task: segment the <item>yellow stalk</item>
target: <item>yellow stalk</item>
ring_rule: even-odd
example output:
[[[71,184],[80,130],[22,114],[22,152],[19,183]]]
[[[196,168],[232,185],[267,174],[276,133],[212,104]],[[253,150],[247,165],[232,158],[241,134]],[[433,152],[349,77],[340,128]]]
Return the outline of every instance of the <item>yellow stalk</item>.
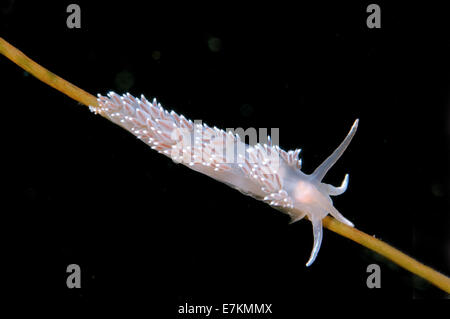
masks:
[[[402,267],[418,276],[423,278],[444,291],[450,294],[450,278],[423,264],[405,254],[384,242],[357,229],[344,224],[328,216],[323,219],[323,226],[336,233],[372,250],[385,257]],[[98,106],[96,97],[90,94],[58,76],[36,63],[2,38],[0,38],[0,53],[1,53],[20,67],[40,80],[77,101],[87,106]]]

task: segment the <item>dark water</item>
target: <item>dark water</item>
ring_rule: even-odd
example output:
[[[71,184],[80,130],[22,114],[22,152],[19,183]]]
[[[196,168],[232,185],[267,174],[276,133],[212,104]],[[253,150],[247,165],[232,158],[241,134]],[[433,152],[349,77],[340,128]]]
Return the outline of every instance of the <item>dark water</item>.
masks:
[[[327,176],[328,183],[339,184],[346,173],[350,173],[349,190],[334,201],[337,208],[360,229],[389,243],[442,272],[450,275],[449,202],[449,58],[450,45],[446,10],[437,6],[381,3],[381,29],[366,28],[366,8],[369,3],[304,5],[271,4],[248,7],[239,4],[170,6],[127,2],[119,4],[81,2],[81,29],[66,28],[68,1],[52,4],[15,2],[0,11],[1,36],[50,70],[91,93],[124,92],[158,98],[166,108],[222,128],[280,128],[280,146],[285,149],[301,148],[305,172],[311,172],[341,142],[356,117],[360,119],[359,129],[348,151]],[[4,58],[0,58],[3,142],[5,204],[2,214],[5,278],[10,296],[19,300],[45,300],[44,304],[84,305],[142,310],[149,315],[159,312],[166,318],[176,317],[178,306],[186,304],[220,306],[225,303],[272,304],[273,317],[291,318],[288,313],[302,314],[303,309],[335,300],[374,300],[427,298],[445,298],[445,293],[364,248],[326,230],[321,250],[312,268],[304,267],[312,246],[311,223],[304,221],[288,226],[288,218],[272,208],[161,156],[120,128],[89,112],[85,107],[31,77]],[[66,288],[66,266],[77,263],[81,268],[81,289]],[[381,289],[369,289],[366,284],[368,264],[381,266]]]

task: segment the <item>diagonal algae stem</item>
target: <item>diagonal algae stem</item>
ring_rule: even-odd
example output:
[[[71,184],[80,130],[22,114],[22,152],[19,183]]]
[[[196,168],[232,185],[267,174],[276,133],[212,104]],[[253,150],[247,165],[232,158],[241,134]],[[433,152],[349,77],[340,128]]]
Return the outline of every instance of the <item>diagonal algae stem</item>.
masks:
[[[332,231],[382,255],[403,268],[428,281],[437,287],[450,294],[450,278],[423,264],[386,243],[355,228],[348,226],[329,216],[322,220],[323,226]],[[0,37],[0,53],[9,59],[23,69],[45,83],[75,100],[87,106],[92,106],[97,107],[98,103],[96,97],[58,76],[35,62],[29,58],[19,50]]]

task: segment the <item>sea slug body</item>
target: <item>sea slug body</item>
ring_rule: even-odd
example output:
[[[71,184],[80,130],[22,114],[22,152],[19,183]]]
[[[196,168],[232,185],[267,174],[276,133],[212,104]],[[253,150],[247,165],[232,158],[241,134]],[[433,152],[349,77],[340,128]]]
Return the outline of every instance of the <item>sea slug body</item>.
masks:
[[[139,99],[129,94],[119,95],[111,91],[107,96],[98,95],[98,107],[89,107],[94,112],[100,114],[129,131],[155,150],[169,157],[174,161],[209,176],[259,200],[266,202],[278,210],[290,215],[292,222],[298,221],[306,216],[311,222],[313,227],[314,242],[311,255],[306,265],[310,266],[314,261],[319,251],[322,239],[322,219],[329,214],[346,225],[353,226],[334,206],[330,197],[340,195],[346,191],[348,183],[348,173],[341,184],[338,188],[322,182],[325,175],[344,152],[356,132],[358,119],[354,123],[345,139],[329,157],[310,175],[303,173],[301,169],[300,149],[284,151],[277,145],[273,145],[269,138],[267,144],[258,144],[251,146],[244,143],[238,135],[203,124],[195,123],[172,111],[168,112],[154,99],[152,103],[143,96]]]

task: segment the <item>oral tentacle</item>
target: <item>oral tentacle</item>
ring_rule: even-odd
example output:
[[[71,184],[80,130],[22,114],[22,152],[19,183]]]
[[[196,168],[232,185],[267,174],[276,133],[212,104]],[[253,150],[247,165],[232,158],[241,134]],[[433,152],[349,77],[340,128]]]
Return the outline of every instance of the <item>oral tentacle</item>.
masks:
[[[319,218],[312,218],[311,221],[312,223],[314,240],[313,247],[310,257],[306,265],[308,267],[312,265],[316,258],[320,249],[323,235],[322,220]]]
[[[351,227],[354,227],[354,224],[343,216],[331,203],[329,206],[329,212],[334,218],[343,223]]]
[[[337,147],[335,151],[313,172],[312,176],[318,181],[322,181],[322,180],[328,171],[336,162],[341,156],[347,148],[356,132],[358,125],[359,119],[356,119],[351,128],[348,134],[341,144]]]
[[[343,181],[339,187],[334,186],[329,184],[323,183],[323,184],[325,187],[328,194],[328,195],[333,196],[337,196],[342,194],[347,190],[349,179],[349,174],[346,174]]]

